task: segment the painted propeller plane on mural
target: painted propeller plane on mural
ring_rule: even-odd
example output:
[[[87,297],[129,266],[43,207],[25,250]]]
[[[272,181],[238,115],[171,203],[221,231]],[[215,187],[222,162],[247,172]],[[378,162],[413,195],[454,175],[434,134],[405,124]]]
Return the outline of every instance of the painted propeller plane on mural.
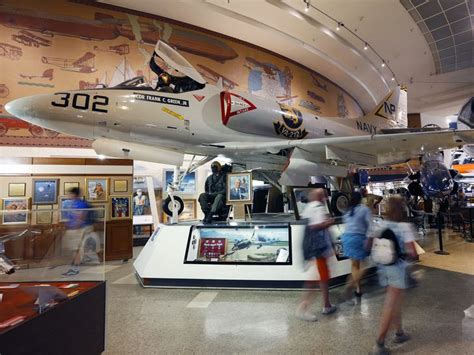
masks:
[[[352,166],[374,167],[404,162],[412,158],[474,142],[474,130],[460,130],[414,131],[407,128],[407,94],[405,89],[398,87],[390,93],[367,115],[357,118],[326,117],[305,113],[284,103],[224,88],[221,80],[215,85],[209,84],[183,56],[164,42],[158,41],[149,65],[158,75],[157,87],[152,87],[140,76],[108,88],[58,92],[21,98],[7,103],[6,110],[13,115],[38,126],[60,132],[93,140],[92,146],[98,154],[170,164],[181,167],[185,153],[207,157],[192,163],[189,171],[218,156],[224,156],[264,177],[277,176],[278,183],[284,186],[306,185],[312,176],[320,175],[346,177]]]

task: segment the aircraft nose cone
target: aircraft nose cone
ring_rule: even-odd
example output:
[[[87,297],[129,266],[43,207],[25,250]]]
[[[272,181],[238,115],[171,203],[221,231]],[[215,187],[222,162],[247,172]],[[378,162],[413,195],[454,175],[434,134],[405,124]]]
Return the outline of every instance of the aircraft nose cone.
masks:
[[[31,117],[32,110],[31,101],[31,97],[23,97],[25,98],[21,98],[8,102],[5,106],[6,111],[12,115],[18,118],[23,119]]]

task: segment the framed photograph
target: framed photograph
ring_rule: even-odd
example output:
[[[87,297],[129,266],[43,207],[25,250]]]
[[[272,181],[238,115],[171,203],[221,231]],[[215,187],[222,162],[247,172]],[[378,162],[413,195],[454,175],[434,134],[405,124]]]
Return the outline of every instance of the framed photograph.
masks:
[[[187,174],[183,179],[179,191],[184,194],[195,194],[197,190],[196,188],[197,174],[195,170],[194,172]],[[164,169],[164,180],[163,178],[164,183],[163,190],[166,190],[166,187],[173,182],[174,169]]]
[[[106,219],[108,206],[107,204],[95,204],[91,206],[94,209],[95,215],[96,220],[100,221],[104,221]]]
[[[86,178],[86,200],[96,202],[104,202],[108,200],[108,178],[99,177],[95,178]]]
[[[252,172],[243,172],[239,173],[231,173],[227,174],[227,204],[241,202],[251,203],[253,198],[252,193]]]
[[[22,197],[26,196],[26,183],[9,183],[8,192],[8,196],[11,197]]]
[[[131,197],[129,196],[111,196],[111,210],[110,208],[111,219],[126,219],[131,217]]]
[[[185,199],[183,200],[184,204],[184,208],[183,211],[179,216],[179,220],[195,220],[197,217],[197,208],[196,199]]]
[[[4,211],[2,218],[2,224],[28,224],[28,212],[30,205],[30,198],[4,198],[2,207]]]
[[[233,264],[242,264],[287,265],[292,263],[291,252],[291,233],[289,224],[277,224],[267,225],[261,224],[257,230],[254,225],[232,226],[223,225],[205,226],[192,226],[190,230],[185,256],[184,263]]]
[[[79,182],[64,182],[64,194],[68,194],[71,189],[75,188],[79,188],[80,185]]]
[[[62,222],[67,221],[69,218],[69,213],[72,211],[68,211],[72,208],[73,199],[71,197],[67,196],[60,196],[59,201],[59,220]],[[80,199],[84,199],[83,195],[82,197],[81,195]]]
[[[59,179],[33,179],[33,204],[56,204],[57,202],[58,193]]]
[[[35,212],[36,224],[52,224],[53,222],[53,214],[52,209],[53,211],[53,205],[37,205],[35,210],[46,210],[41,212],[37,211]]]
[[[120,192],[128,192],[128,180],[114,180],[114,191],[115,193]]]

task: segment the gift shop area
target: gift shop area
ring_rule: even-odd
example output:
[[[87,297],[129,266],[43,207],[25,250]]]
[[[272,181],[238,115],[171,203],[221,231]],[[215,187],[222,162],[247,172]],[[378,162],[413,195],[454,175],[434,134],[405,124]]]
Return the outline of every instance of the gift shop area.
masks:
[[[342,354],[349,353],[472,354],[474,349],[474,7],[471,0],[269,0],[265,1],[223,0],[188,1],[180,0],[53,0],[45,2],[3,0],[0,9],[0,355],[15,354]],[[354,266],[348,237],[356,235],[353,225],[394,251],[395,263],[383,266],[376,262],[377,248],[362,263],[361,296],[346,288]],[[390,329],[383,345],[377,337],[383,313],[387,314],[393,289],[402,296],[403,333]],[[400,254],[381,231],[400,216],[392,230],[402,226],[417,255]],[[347,223],[359,207],[357,197],[371,214],[356,224]],[[406,263],[402,274],[387,276],[387,271]],[[315,220],[333,222],[312,233]],[[322,305],[327,287],[330,304]],[[402,206],[394,213],[393,200]],[[397,343],[407,333],[411,340]],[[389,287],[381,286],[385,274]]]

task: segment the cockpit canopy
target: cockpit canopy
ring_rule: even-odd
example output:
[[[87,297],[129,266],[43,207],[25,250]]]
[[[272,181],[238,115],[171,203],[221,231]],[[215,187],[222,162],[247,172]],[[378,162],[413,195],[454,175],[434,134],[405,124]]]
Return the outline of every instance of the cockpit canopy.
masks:
[[[142,76],[138,76],[131,79],[125,81],[113,87],[116,88],[124,88],[122,89],[130,88],[151,89],[153,89],[146,81],[144,77]]]

